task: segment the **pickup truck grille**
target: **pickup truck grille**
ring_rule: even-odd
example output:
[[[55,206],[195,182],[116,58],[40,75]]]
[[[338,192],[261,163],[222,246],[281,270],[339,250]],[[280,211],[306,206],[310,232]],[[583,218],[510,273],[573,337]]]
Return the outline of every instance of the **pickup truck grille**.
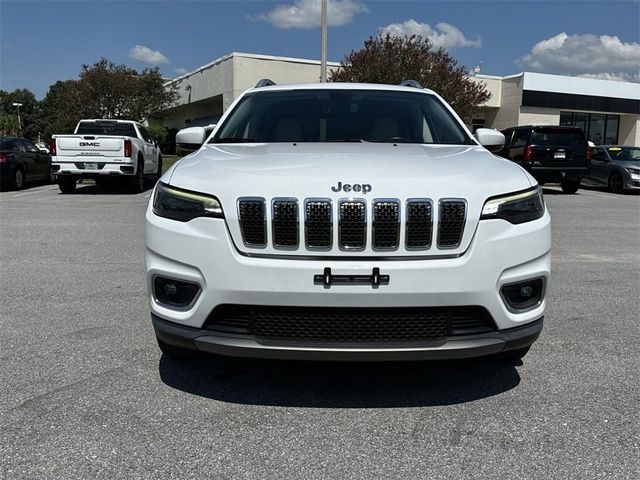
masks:
[[[269,242],[277,249],[298,249],[302,242],[307,250],[331,250],[334,240],[334,222],[337,226],[337,244],[339,249],[347,251],[361,251],[369,246],[375,250],[395,250],[399,248],[403,233],[406,250],[426,250],[431,248],[436,236],[438,249],[453,249],[460,246],[466,223],[467,205],[464,199],[441,199],[435,208],[431,199],[407,199],[404,205],[397,199],[374,199],[370,205],[363,199],[343,199],[338,201],[335,214],[333,201],[325,198],[309,198],[301,202],[294,198],[275,198],[271,200],[271,208],[268,212],[265,198],[255,197],[243,197],[238,200],[238,218],[244,244],[255,249],[265,247]],[[368,240],[368,214],[372,216],[371,240]],[[268,224],[270,224],[271,235],[268,241]],[[404,232],[400,225],[404,220]],[[302,202],[302,216],[299,208]],[[437,215],[437,226],[434,222]]]

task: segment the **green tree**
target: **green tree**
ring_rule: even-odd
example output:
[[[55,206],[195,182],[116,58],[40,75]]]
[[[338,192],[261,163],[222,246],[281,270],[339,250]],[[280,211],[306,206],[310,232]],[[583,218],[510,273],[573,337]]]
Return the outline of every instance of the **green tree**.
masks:
[[[49,138],[54,134],[72,134],[77,123],[81,118],[82,103],[78,99],[78,80],[69,80],[65,81],[59,81],[49,87],[47,94],[40,103],[40,121],[42,124],[42,133],[45,138]]]
[[[377,36],[368,38],[361,49],[351,51],[341,62],[341,66],[331,73],[329,80],[336,82],[359,82],[393,84],[398,84],[403,80],[411,79],[416,80],[424,86],[437,92],[453,107],[463,120],[468,121],[482,109],[481,105],[490,98],[490,94],[482,84],[471,80],[467,69],[461,65],[442,48],[434,50],[428,39],[417,35],[400,37],[379,32]]]
[[[2,126],[3,134],[20,135],[24,136],[32,140],[37,140],[40,126],[38,121],[39,115],[39,106],[34,94],[29,89],[17,89],[10,92],[0,90],[0,115],[3,119],[0,122]],[[18,107],[13,106],[14,103],[20,103],[19,111],[20,115],[20,129],[17,122]]]
[[[103,58],[91,66],[83,65],[80,74],[80,78],[77,84],[77,94],[81,115],[85,118],[103,118],[128,119],[142,121],[151,117],[162,118],[165,110],[173,105],[178,95],[176,86],[165,87],[165,81],[161,76],[157,67],[147,68],[140,72],[123,64],[116,64]]]

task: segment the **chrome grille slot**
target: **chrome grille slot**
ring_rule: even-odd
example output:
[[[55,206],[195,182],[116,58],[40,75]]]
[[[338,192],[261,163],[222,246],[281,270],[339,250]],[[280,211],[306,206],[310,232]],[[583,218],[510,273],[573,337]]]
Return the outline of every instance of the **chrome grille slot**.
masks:
[[[253,197],[247,198],[239,199],[238,204],[239,221],[244,243],[248,246],[257,247],[262,247],[266,246],[266,215],[265,200],[262,198]]]
[[[272,203],[272,218],[273,240],[274,247],[279,248],[294,248],[298,246],[299,242],[299,230],[298,203],[296,199],[274,199]]]
[[[305,241],[307,247],[313,249],[328,249],[332,247],[333,239],[332,202],[328,199],[307,199],[305,202]]]
[[[432,202],[427,199],[411,199],[407,201],[406,212],[406,237],[405,242],[408,249],[426,249],[430,248],[432,240],[433,220],[433,211]]]
[[[347,250],[357,250],[364,249],[366,244],[366,204],[364,200],[340,200],[338,208],[339,210],[339,248]]]
[[[386,200],[374,200],[373,205],[373,227],[372,240],[373,248],[378,249],[395,249],[399,247],[400,219],[400,205],[399,201],[394,199]]]
[[[439,201],[438,248],[455,248],[460,245],[464,229],[466,217],[466,202],[461,199],[448,199]]]

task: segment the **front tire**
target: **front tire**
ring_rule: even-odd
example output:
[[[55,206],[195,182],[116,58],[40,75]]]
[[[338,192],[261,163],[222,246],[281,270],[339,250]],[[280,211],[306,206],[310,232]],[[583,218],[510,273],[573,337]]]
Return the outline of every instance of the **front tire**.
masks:
[[[60,191],[64,194],[70,194],[75,192],[77,183],[77,178],[74,176],[62,176],[58,178],[58,184]]]
[[[610,177],[609,182],[609,190],[613,193],[618,193],[616,194],[624,193],[624,189],[622,177],[618,174],[614,174]]]
[[[577,180],[565,180],[561,182],[561,186],[562,190],[565,194],[575,194],[579,189],[580,185],[580,181],[579,179]]]

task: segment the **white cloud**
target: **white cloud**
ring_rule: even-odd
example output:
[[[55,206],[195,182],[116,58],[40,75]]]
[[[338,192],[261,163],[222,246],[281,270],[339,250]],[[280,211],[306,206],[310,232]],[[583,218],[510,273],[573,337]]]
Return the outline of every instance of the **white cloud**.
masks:
[[[481,47],[481,41],[479,37],[474,40],[465,37],[462,31],[453,25],[443,22],[439,23],[433,28],[429,24],[410,19],[400,23],[396,23],[385,26],[381,30],[383,34],[387,34],[399,36],[405,36],[418,35],[429,39],[432,44],[435,48],[442,48],[446,49],[462,47]]]
[[[176,68],[175,67],[174,72],[179,75],[183,75],[189,72],[188,71],[188,70],[184,68]]]
[[[565,31],[555,36],[541,41],[534,45],[529,53],[516,60],[517,65],[536,71],[583,76],[592,78],[613,79],[640,82],[640,43],[630,42],[622,42],[617,36],[585,34],[568,35]]]
[[[285,29],[296,28],[312,28],[320,26],[321,14],[321,0],[296,0],[292,3],[279,5],[270,11],[264,14],[254,15],[247,17],[251,20],[258,21],[265,21],[277,28]],[[329,26],[343,26],[351,22],[354,16],[360,13],[367,13],[369,10],[364,4],[357,0],[328,0],[327,13],[327,22]]]
[[[169,63],[169,60],[159,51],[154,51],[145,46],[141,45],[137,45],[129,50],[128,56],[133,59],[149,65],[160,65]]]

